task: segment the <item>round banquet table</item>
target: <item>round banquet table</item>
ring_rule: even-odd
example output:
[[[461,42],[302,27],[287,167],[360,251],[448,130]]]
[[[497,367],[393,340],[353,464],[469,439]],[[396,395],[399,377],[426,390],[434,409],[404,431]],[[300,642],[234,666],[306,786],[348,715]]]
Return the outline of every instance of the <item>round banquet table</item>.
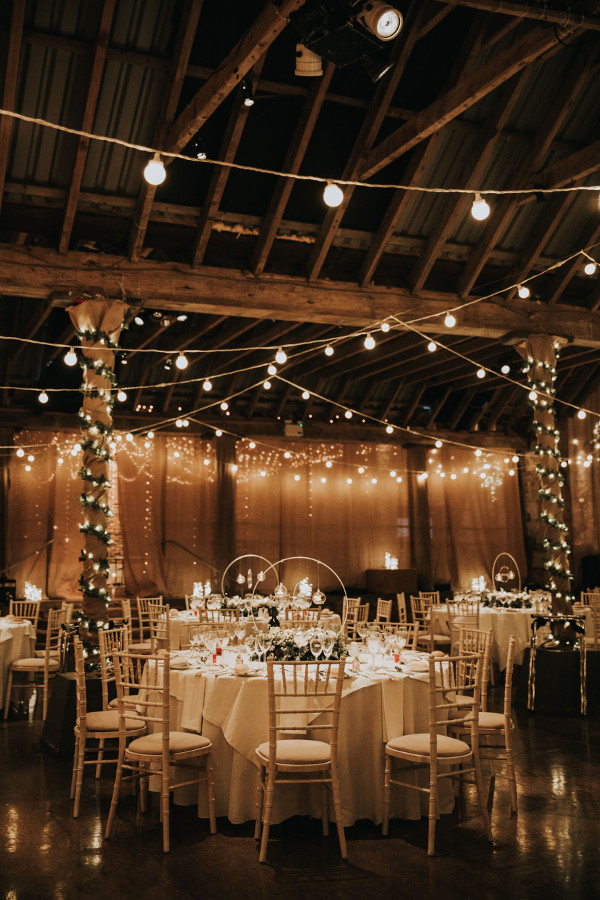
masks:
[[[169,629],[169,642],[171,650],[183,649],[189,646],[189,628],[195,625],[203,625],[203,620],[190,611],[186,610],[170,618]],[[341,625],[341,620],[339,614],[324,612],[316,625],[339,632]],[[269,618],[249,616],[244,620],[248,631],[254,627],[264,630],[268,627]],[[235,621],[225,615],[222,620],[224,624]],[[282,627],[285,627],[285,620],[282,620]],[[307,626],[314,624],[307,621]]]
[[[0,706],[4,705],[4,696],[6,689],[8,670],[10,664],[16,659],[33,657],[36,635],[33,625],[29,620],[8,616],[0,618]]]
[[[266,676],[238,676],[194,669],[180,670],[172,669],[170,674],[171,710],[171,727],[203,734],[212,741],[217,816],[226,816],[234,825],[255,819],[257,768],[255,764],[255,748],[268,737],[268,697]],[[381,822],[386,741],[402,734],[428,731],[428,675],[395,673],[391,675],[360,675],[346,678],[340,713],[338,758],[343,824],[349,826],[359,819],[368,819],[377,824]],[[272,820],[276,823],[295,815],[321,816],[319,785],[287,785],[276,792]],[[427,814],[427,795],[395,787],[392,791],[390,814],[395,817],[417,819]],[[450,812],[454,802],[451,782],[445,780],[439,785],[441,812]],[[176,791],[175,802],[185,804],[197,803],[197,795],[184,788]],[[226,651],[223,658],[232,662],[234,656]],[[201,804],[200,815],[209,815]]]

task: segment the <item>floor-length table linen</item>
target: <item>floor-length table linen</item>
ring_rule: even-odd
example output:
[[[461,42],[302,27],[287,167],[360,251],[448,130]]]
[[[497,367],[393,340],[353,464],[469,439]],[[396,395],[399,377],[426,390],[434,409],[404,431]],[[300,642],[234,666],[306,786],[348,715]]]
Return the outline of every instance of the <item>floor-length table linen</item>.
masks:
[[[257,768],[255,764],[255,748],[268,737],[268,699],[266,678],[203,673],[199,670],[173,671],[171,672],[172,726],[201,733],[212,741],[214,749],[215,791],[218,816],[227,816],[232,823],[239,824],[255,818]],[[361,818],[381,823],[383,802],[384,750],[386,741],[403,733],[428,732],[428,686],[421,676],[396,673],[393,677],[364,675],[348,678],[343,693],[340,718],[338,755],[343,822],[347,827]],[[290,786],[276,794],[273,822],[279,822],[294,815],[320,816],[320,792],[318,786]],[[391,815],[414,820],[427,812],[426,796],[396,788],[392,797]],[[452,792],[449,783],[442,791],[442,811],[447,812],[452,808]],[[182,792],[175,802],[194,803],[196,798]]]

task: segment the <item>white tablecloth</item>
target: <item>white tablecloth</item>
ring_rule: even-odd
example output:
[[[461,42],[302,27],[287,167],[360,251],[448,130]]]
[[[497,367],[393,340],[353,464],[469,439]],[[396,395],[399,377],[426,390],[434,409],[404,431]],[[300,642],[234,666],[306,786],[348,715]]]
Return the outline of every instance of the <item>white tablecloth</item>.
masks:
[[[11,662],[20,658],[27,658],[33,656],[36,636],[32,623],[28,620],[20,620],[16,621],[7,616],[0,619],[0,706],[4,704],[4,696],[6,689],[8,668]]]
[[[239,824],[254,818],[257,769],[255,762],[255,748],[268,738],[268,703],[266,678],[208,674],[195,670],[171,670],[172,726],[198,732],[210,738],[214,747],[215,787],[217,814]],[[419,677],[398,674],[392,677],[361,675],[347,679],[341,706],[338,755],[344,825],[350,825],[363,817],[379,824],[382,814],[385,742],[403,733],[428,732],[428,684]],[[320,816],[320,793],[317,786],[290,786],[277,791],[273,822],[278,822],[294,815]],[[419,818],[427,812],[427,797],[416,792],[393,788],[391,815],[409,819]],[[445,781],[440,786],[443,813],[451,810],[453,802],[451,786]],[[196,802],[184,789],[175,801],[186,803]]]
[[[185,611],[171,617],[169,626],[170,650],[177,650],[189,646],[189,638],[188,629],[194,625],[202,624],[202,620],[191,611]],[[333,613],[322,616],[318,624],[325,628],[331,629],[337,632],[341,627],[341,620],[339,615]],[[247,630],[257,627],[263,629],[268,627],[269,618],[249,617],[245,619]],[[223,623],[233,620],[224,618]],[[282,627],[285,627],[285,620],[282,620]]]

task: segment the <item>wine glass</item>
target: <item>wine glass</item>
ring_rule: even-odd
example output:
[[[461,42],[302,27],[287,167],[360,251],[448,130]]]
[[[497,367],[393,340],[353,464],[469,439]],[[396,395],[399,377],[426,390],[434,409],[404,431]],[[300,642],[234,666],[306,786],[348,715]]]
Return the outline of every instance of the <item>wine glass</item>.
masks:
[[[190,630],[189,639],[189,644],[192,651],[198,660],[198,650],[201,639],[200,633],[197,628],[195,628]]]
[[[267,631],[261,632],[260,639],[260,644],[262,649],[263,655],[263,662],[266,663],[266,657],[268,652],[271,648],[273,640],[273,636],[271,635],[269,630],[265,630]]]
[[[379,634],[374,628],[368,628],[365,638],[366,647],[371,657],[371,663],[368,670],[375,671],[375,656],[380,645]]]
[[[370,624],[365,621],[359,621],[356,626],[356,631],[359,638],[364,643],[367,636],[370,630]]]
[[[251,631],[249,633],[244,635],[243,643],[247,653],[248,653],[248,660],[250,664],[253,655],[258,653],[258,633]]]
[[[323,648],[322,636],[319,634],[315,634],[310,638],[309,645],[310,651],[313,656],[315,660],[319,657]]]
[[[326,660],[329,661],[333,651],[336,639],[335,633],[330,631],[325,631],[321,638],[322,650]],[[311,650],[312,653],[312,647]]]

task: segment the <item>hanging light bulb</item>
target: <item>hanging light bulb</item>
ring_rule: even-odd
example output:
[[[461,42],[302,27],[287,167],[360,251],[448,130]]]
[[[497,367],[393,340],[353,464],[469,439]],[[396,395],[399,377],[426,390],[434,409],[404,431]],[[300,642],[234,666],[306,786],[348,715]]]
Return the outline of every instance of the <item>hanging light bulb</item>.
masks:
[[[144,324],[144,320],[141,315],[137,314],[134,318],[134,323],[138,325],[139,326],[143,326]]]
[[[340,206],[344,198],[343,192],[339,186],[330,181],[331,182],[327,182],[326,186],[323,192],[323,200],[328,207],[333,208]]]
[[[370,333],[368,334],[367,334],[364,340],[364,345],[365,349],[370,350],[374,348],[376,343],[374,339]]]
[[[386,428],[386,433],[388,434],[392,434],[394,429],[393,428],[391,425],[387,425]]]
[[[390,325],[387,321],[383,321],[385,322],[382,322],[380,327],[382,332],[386,333],[390,331]]]
[[[281,346],[278,348],[275,358],[275,361],[280,365],[284,365],[287,360],[287,355]]]
[[[537,394],[534,390],[530,391],[530,392],[528,396],[531,401],[533,402],[537,400]]]
[[[490,206],[482,197],[480,193],[476,191],[471,211],[472,217],[479,221],[485,220],[490,215]]]
[[[590,260],[586,263],[584,267],[584,271],[586,275],[591,276],[595,274],[596,270],[596,263]]]
[[[23,458],[22,457],[24,456],[24,451],[23,449],[19,447],[16,452],[17,457]]]
[[[326,356],[331,356],[334,354],[334,350],[332,346],[328,344],[325,348],[324,352]]]
[[[177,358],[175,364],[178,369],[183,370],[187,368],[188,362],[187,357],[183,353],[179,353]]]
[[[164,164],[161,159],[160,154],[157,152],[146,166],[144,170],[144,177],[147,182],[152,185],[157,186],[163,183],[166,177],[166,172]]]
[[[226,401],[222,401],[220,405],[220,409],[225,412],[228,408],[228,404]]]
[[[277,368],[274,364],[270,364],[267,369],[268,373],[270,376],[274,376],[277,372]]]
[[[585,410],[581,409],[580,409],[577,414],[577,418],[581,420],[585,419],[586,418],[586,414]]]
[[[430,341],[427,346],[428,351],[431,352],[435,352],[437,349],[437,345],[434,341]]]
[[[265,390],[269,390],[271,387],[271,383],[268,379],[263,382],[263,386]]]
[[[66,365],[70,367],[74,366],[77,362],[77,356],[73,348],[70,348],[65,355],[63,359]]]
[[[120,402],[125,402],[127,399],[127,395],[124,390],[119,390],[116,396],[116,399]]]
[[[525,285],[517,285],[518,296],[522,299],[527,299],[530,295],[530,289]]]
[[[212,383],[208,378],[204,380],[203,385],[203,389],[206,391],[210,391],[212,388]]]
[[[38,396],[38,400],[41,404],[45,404],[47,403],[49,399],[48,394],[44,391],[42,391]]]
[[[352,414],[353,415],[351,410],[347,409],[345,412],[345,418],[350,419],[352,418]]]
[[[303,400],[307,400],[310,398],[310,394],[308,391],[304,390],[301,395]]]
[[[502,374],[507,375],[510,373],[510,367],[508,364],[504,364],[501,366],[501,370],[500,370]]]
[[[486,377],[486,372],[484,368],[479,368],[476,374],[479,379],[482,379]]]
[[[450,328],[454,327],[456,323],[456,319],[455,318],[452,314],[451,312],[447,312],[444,322],[444,323],[446,327]]]

